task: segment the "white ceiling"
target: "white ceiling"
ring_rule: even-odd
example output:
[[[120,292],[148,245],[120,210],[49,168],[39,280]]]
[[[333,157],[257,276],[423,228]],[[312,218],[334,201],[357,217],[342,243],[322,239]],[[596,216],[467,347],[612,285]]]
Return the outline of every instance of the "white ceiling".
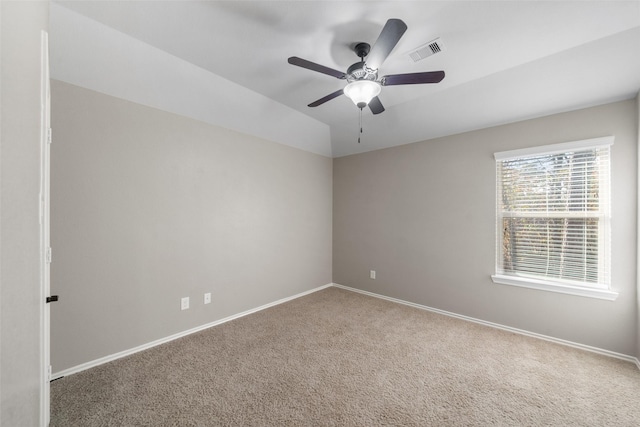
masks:
[[[167,110],[324,155],[338,157],[635,97],[640,89],[640,1],[263,1],[56,1],[51,8],[50,36],[52,77],[157,108]],[[438,70],[445,70],[446,78],[439,84],[384,87],[379,97],[387,110],[376,117],[364,109],[362,142],[358,144],[358,109],[344,95],[313,109],[306,104],[343,87],[345,81],[287,64],[287,58],[294,55],[342,71],[359,60],[350,48],[360,40],[373,44],[388,18],[401,18],[409,28],[380,70],[380,75]],[[446,50],[414,64],[406,53],[439,36]]]

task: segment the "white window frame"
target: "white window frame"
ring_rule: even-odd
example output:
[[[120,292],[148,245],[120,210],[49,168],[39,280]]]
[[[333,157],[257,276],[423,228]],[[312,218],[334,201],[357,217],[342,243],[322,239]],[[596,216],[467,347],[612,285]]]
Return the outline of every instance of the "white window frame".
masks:
[[[580,296],[611,300],[615,300],[619,294],[608,285],[582,285],[578,283],[541,277],[529,277],[525,275],[503,274],[501,266],[501,257],[502,223],[503,215],[500,208],[500,202],[502,195],[500,188],[496,184],[496,260],[495,273],[491,277],[494,283],[502,284]],[[614,142],[614,136],[608,136],[599,138],[569,142],[494,153],[496,165],[501,161],[544,155],[548,155],[581,150],[591,149],[601,147],[610,147]],[[606,259],[600,262],[610,262],[610,197],[611,179],[607,177],[608,187],[603,194],[609,204],[609,215],[603,219],[606,223],[605,228],[608,230],[606,234],[601,230],[599,246],[604,248]],[[496,183],[499,178],[496,166]],[[611,167],[609,167],[609,176],[611,173]]]

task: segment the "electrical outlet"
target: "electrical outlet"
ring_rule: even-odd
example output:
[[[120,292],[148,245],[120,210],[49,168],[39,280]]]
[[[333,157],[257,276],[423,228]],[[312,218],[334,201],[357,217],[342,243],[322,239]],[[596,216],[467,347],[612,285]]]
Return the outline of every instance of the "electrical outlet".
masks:
[[[184,310],[189,309],[189,297],[183,297],[181,300],[181,310]]]
[[[204,296],[204,304],[210,304],[211,302],[211,293],[205,293]]]
[[[376,277],[376,271],[374,270],[370,270],[370,279],[374,279],[375,281]]]

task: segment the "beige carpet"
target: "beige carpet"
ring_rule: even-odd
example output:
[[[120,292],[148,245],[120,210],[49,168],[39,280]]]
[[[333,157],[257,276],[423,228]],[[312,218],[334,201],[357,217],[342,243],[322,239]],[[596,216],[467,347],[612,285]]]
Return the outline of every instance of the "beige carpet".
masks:
[[[526,337],[335,288],[329,288],[310,295],[71,376],[52,382],[52,426],[381,426],[505,425],[510,426],[640,426],[640,372],[634,364]]]

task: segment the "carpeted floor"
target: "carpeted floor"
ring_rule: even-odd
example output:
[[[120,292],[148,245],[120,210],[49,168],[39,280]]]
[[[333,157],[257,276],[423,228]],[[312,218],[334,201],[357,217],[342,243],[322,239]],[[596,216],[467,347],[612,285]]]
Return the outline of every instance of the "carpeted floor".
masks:
[[[51,383],[52,426],[442,426],[447,425],[564,426],[640,426],[640,372],[634,364],[424,311],[336,288],[329,288],[315,293]]]

